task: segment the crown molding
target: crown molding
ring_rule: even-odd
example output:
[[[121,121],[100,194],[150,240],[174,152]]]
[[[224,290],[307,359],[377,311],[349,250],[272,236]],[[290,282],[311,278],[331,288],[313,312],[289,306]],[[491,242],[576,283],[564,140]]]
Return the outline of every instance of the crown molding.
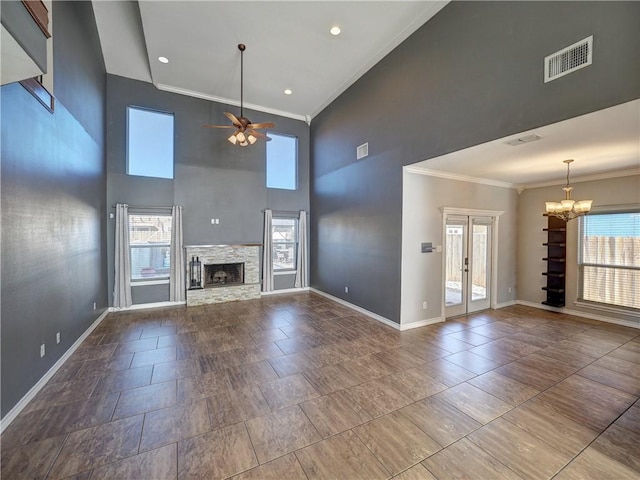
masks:
[[[183,95],[235,106],[240,107],[240,102],[236,100],[207,94],[200,92],[181,88],[169,85],[158,83],[153,84],[160,90]],[[306,115],[297,114],[245,102],[242,107],[261,112],[285,117],[310,123],[310,118]]]
[[[578,177],[571,177],[571,184],[615,178],[640,175],[640,168],[632,169],[619,171],[609,172]],[[551,186],[566,185],[566,179],[558,180],[528,184],[523,184],[517,187],[524,189],[538,188]]]
[[[407,172],[417,174],[466,182],[475,183],[506,188],[518,189],[519,185],[507,182],[490,179],[475,177],[436,170],[422,168],[409,165],[404,167]]]

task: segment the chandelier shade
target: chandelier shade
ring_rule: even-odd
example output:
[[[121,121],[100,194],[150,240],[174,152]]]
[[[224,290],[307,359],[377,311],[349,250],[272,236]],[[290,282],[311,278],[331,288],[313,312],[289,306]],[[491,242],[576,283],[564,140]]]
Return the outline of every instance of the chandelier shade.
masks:
[[[593,200],[584,200],[576,201],[571,198],[571,193],[573,189],[570,184],[569,179],[570,170],[569,172],[570,164],[574,161],[570,159],[562,161],[567,164],[567,185],[561,189],[565,192],[565,198],[558,202],[551,201],[545,202],[545,209],[547,215],[559,218],[566,222],[573,219],[586,214],[591,210]]]

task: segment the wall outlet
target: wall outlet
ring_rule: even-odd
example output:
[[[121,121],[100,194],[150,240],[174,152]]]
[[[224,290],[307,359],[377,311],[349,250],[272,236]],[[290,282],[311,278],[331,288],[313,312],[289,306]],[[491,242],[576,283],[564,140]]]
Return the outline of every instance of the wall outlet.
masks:
[[[45,344],[41,344],[40,349],[40,356],[41,358],[45,356]]]
[[[423,301],[422,307],[425,311],[428,307],[428,303],[427,301]]]
[[[348,293],[349,291],[349,287],[347,286],[346,285],[344,289],[345,293]]]
[[[95,311],[97,307],[96,302],[93,302],[93,310]]]
[[[512,287],[509,287],[508,289],[508,293],[512,293]]]
[[[61,339],[61,335],[60,332],[57,332],[56,335],[56,343],[59,344],[60,344]]]

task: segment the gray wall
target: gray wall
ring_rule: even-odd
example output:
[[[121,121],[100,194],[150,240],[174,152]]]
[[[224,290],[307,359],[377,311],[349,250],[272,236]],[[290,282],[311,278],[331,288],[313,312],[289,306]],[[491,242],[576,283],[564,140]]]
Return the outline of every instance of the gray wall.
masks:
[[[107,307],[105,230],[105,195],[104,117],[105,73],[91,2],[55,2],[53,7],[54,29],[55,113],[51,114],[18,83],[2,86],[1,207],[2,230],[1,249],[2,283],[1,287],[2,345],[2,413],[3,417],[53,365]],[[39,348],[43,342],[46,346],[46,356],[40,359]],[[62,342],[56,346],[55,333],[60,331]],[[97,303],[97,310],[93,311],[93,302]]]
[[[632,59],[640,58],[639,2],[452,2],[359,80],[312,121],[311,238],[310,272],[312,286],[397,322],[400,318],[401,274],[402,166],[509,135],[590,112],[640,97],[640,64]],[[594,34],[594,64],[548,84],[543,83],[543,57],[590,35]],[[369,157],[355,161],[356,146],[369,141]],[[351,288],[344,294],[345,284]]]
[[[202,128],[201,124],[228,124],[224,111],[237,113],[240,108],[157,90],[152,84],[107,74],[107,171],[107,202],[110,213],[115,202],[143,206],[163,206],[180,205],[184,206],[183,223],[185,244],[217,244],[262,243],[263,209],[268,208],[277,211],[309,210],[309,128],[306,123],[288,118],[247,110],[244,115],[255,122],[272,121],[276,123],[275,132],[298,136],[298,191],[266,189],[266,145],[262,140],[247,148],[235,147],[227,141],[228,131]],[[131,176],[126,175],[126,108],[131,105],[175,113],[175,178],[171,180]],[[134,303],[168,301],[168,289],[153,287],[133,287]],[[109,299],[112,298],[113,285],[114,221],[110,219],[108,226]],[[221,219],[219,225],[210,225],[211,218]],[[284,289],[288,282],[278,282]]]
[[[47,53],[46,38],[35,21],[20,0],[5,0],[0,3],[0,14],[1,23],[40,69],[45,74],[47,70]]]
[[[546,284],[546,278],[542,274],[546,269],[546,263],[541,259],[546,256],[547,250],[542,244],[547,241],[547,235],[543,230],[547,225],[547,220],[544,216],[544,202],[563,198],[562,185],[527,189],[520,196],[518,217],[527,220],[519,222],[518,233],[519,240],[518,267],[518,299],[539,304],[545,299],[545,292],[540,289]],[[577,183],[571,182],[574,189],[571,196],[575,199],[593,199],[593,209],[608,205],[640,205],[640,175]],[[573,220],[567,223],[566,282],[566,308],[586,313],[624,320],[636,325],[639,323],[637,316],[618,314],[614,312],[587,308],[576,305],[578,280],[577,261],[578,232],[579,220]]]

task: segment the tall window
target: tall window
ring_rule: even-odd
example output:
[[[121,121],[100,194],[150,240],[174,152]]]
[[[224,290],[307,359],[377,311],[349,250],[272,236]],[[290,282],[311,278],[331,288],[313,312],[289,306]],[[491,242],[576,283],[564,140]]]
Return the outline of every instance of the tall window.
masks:
[[[297,138],[292,136],[270,133],[268,135],[271,139],[266,145],[266,185],[268,188],[292,190],[297,190]]]
[[[272,260],[274,272],[291,271],[295,271],[296,265],[297,246],[298,236],[297,232],[298,220],[295,218],[278,218],[274,217],[272,221],[272,235],[273,241]]]
[[[171,179],[174,178],[174,118],[173,114],[149,110],[130,106],[127,110],[127,174],[131,175]]]
[[[168,279],[170,271],[171,215],[129,214],[129,234],[131,269],[131,282],[150,280]]]
[[[578,266],[579,270],[579,299],[607,305],[632,309],[640,309],[640,240],[640,208],[632,211],[596,213],[581,217],[579,256]]]

